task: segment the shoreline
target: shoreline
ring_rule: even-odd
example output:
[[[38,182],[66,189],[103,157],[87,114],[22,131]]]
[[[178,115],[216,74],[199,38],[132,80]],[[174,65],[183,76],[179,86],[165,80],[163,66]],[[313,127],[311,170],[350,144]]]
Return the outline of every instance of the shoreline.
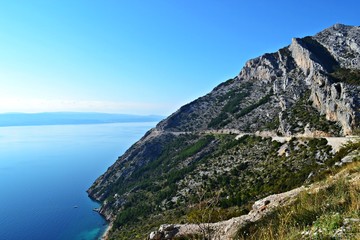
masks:
[[[112,226],[112,225],[110,222],[105,231],[99,239],[100,240],[107,240],[108,238],[109,231],[111,230]]]

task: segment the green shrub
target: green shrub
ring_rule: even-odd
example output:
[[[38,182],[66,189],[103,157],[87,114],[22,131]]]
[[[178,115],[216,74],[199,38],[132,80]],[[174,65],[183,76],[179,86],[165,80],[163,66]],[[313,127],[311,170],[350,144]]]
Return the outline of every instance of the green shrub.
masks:
[[[332,77],[333,82],[342,82],[353,85],[360,85],[360,70],[356,69],[338,68],[335,71],[329,75]]]

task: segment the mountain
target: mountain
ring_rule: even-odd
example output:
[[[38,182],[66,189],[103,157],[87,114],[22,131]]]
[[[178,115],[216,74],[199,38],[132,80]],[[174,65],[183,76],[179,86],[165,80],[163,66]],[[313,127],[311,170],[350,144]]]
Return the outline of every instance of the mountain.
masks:
[[[281,193],[322,178],[327,173],[346,163],[343,158],[352,151],[339,150],[339,145],[351,138],[344,136],[359,135],[360,121],[360,27],[337,24],[311,37],[293,38],[291,44],[273,53],[268,53],[248,61],[237,76],[220,84],[209,93],[182,107],[148,132],[119,158],[88,190],[89,196],[103,203],[100,211],[112,224],[109,239],[144,239],[150,231],[156,230],[159,225],[166,223],[187,223],[200,224],[204,222],[216,222],[247,214],[255,201],[269,195]],[[164,232],[159,231],[152,234],[152,239],[167,239]]]
[[[49,125],[58,125],[81,124],[90,124],[113,123],[136,122],[145,122],[160,121],[164,117],[153,115],[143,116],[139,115],[119,114],[97,113],[88,113],[66,112],[51,112],[47,113],[10,113],[0,114],[0,127],[9,126],[26,126]]]

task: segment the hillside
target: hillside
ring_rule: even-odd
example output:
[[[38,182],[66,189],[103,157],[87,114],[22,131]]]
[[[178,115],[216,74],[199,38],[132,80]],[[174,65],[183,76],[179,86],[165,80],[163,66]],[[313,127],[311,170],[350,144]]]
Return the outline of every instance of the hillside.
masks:
[[[203,222],[194,224],[167,224],[161,225],[158,231],[152,232],[149,236],[150,239],[165,239],[165,236],[171,236],[175,239],[252,239],[282,240],[294,239],[359,239],[360,235],[360,164],[359,143],[345,145],[344,150],[353,152],[347,156],[352,158],[355,162],[336,169],[322,180],[315,183],[299,187],[286,192],[271,195],[257,201],[253,205],[251,211],[247,214],[232,218],[228,220],[212,223]]]
[[[342,151],[337,152],[332,147],[335,138],[358,134],[360,125],[359,97],[360,83],[360,27],[355,27],[337,24],[311,37],[294,38],[291,44],[274,53],[269,53],[248,61],[237,76],[221,84],[208,94],[182,107],[151,130],[120,157],[88,190],[89,196],[103,203],[100,211],[113,225],[109,235],[109,239],[144,239],[150,231],[156,230],[161,223],[193,223],[221,221],[248,213],[255,201],[269,195],[284,192],[319,179],[327,172],[346,162]],[[348,138],[341,138],[344,142]]]

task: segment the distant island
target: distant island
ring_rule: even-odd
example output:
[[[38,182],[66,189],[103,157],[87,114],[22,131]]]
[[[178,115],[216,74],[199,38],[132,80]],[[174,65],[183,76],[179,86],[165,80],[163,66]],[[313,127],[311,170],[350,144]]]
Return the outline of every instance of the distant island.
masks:
[[[67,112],[47,112],[43,113],[8,113],[0,114],[0,127],[15,126],[28,126],[51,125],[62,125],[85,124],[94,124],[117,123],[140,122],[157,122],[163,119],[163,116],[155,115],[142,115],[120,114],[98,113]]]

